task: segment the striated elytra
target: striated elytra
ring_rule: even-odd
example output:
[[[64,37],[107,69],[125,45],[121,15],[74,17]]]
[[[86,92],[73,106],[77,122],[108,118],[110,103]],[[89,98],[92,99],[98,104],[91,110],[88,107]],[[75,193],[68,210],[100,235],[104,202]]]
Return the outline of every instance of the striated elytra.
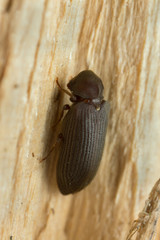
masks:
[[[60,148],[60,153],[57,165],[57,180],[58,186],[62,194],[66,195],[77,192],[83,189],[91,182],[95,175],[98,169],[102,156],[105,141],[106,131],[108,122],[109,108],[110,110],[109,102],[103,100],[103,91],[104,87],[100,78],[90,70],[86,70],[81,72],[69,82],[67,86],[71,92],[70,97],[71,102],[74,103],[70,107],[62,122],[62,135],[63,137]]]

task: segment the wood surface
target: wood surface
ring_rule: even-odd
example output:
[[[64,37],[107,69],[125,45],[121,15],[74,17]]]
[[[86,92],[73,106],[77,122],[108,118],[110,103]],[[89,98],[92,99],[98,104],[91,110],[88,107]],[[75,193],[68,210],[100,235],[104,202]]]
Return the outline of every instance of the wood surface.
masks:
[[[141,212],[152,188],[160,176],[160,26],[160,0],[154,0],[38,0],[13,0],[0,0],[0,240],[7,240],[112,240],[125,240],[128,234],[132,229],[132,221],[139,218],[137,213]],[[63,105],[70,102],[68,96],[58,90],[55,80],[57,76],[61,85],[65,87],[70,78],[85,69],[91,69],[102,78],[105,87],[104,96],[110,101],[111,109],[108,129],[103,157],[98,173],[92,183],[82,191],[73,195],[63,196],[58,190],[55,176],[58,153],[58,146],[47,161],[40,164],[38,160],[45,156],[56,139],[60,127],[52,128],[60,115]],[[158,207],[155,215],[154,213],[145,227],[145,238],[141,235],[141,231],[137,231],[132,239],[159,240],[160,236],[159,226],[160,222],[159,215],[160,211]],[[153,225],[155,230],[154,236],[149,235],[153,230]]]

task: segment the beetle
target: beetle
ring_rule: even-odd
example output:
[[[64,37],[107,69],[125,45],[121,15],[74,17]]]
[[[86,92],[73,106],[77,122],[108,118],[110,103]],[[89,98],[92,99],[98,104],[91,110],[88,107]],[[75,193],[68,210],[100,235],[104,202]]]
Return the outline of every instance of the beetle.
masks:
[[[97,172],[102,156],[104,146],[109,114],[110,106],[109,102],[104,100],[103,93],[104,87],[100,78],[91,70],[84,70],[68,82],[67,86],[70,91],[62,89],[57,80],[58,87],[70,96],[71,106],[67,105],[64,106],[64,110],[68,110],[62,122],[62,128],[60,136],[62,140],[60,146],[60,152],[56,172],[57,183],[60,191],[65,195],[78,192],[86,187],[93,179]]]

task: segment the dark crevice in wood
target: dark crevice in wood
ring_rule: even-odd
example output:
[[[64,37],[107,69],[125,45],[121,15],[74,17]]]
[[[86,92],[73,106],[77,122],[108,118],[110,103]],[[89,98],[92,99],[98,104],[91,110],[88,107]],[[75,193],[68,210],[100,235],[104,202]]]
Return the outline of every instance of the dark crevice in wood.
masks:
[[[8,12],[6,13],[10,12],[11,9],[13,4],[13,0],[8,0],[7,4],[6,5],[5,12]]]

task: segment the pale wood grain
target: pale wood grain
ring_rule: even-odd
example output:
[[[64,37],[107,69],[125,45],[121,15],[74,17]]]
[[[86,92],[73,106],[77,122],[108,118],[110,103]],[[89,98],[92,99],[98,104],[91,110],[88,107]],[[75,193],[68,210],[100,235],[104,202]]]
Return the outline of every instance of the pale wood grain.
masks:
[[[160,174],[160,128],[160,4],[159,0],[131,0],[127,1],[117,0],[69,0],[48,0],[30,1],[18,0],[12,1],[0,0],[0,143],[0,238],[6,240],[12,235],[13,239],[28,240],[42,240],[46,239],[67,240],[114,240],[125,239],[133,221],[144,206],[144,202]],[[68,97],[59,92],[54,79],[58,77],[61,84],[64,87],[70,78],[84,69],[91,69],[102,78],[105,88],[104,96],[111,102],[111,110],[106,143],[101,166],[95,180],[84,190],[74,195],[62,196],[58,190],[55,178],[55,170],[58,153],[58,147],[47,162],[40,164],[38,159],[44,156],[56,138],[59,128],[55,130],[51,129],[60,114],[63,104],[69,103]]]

